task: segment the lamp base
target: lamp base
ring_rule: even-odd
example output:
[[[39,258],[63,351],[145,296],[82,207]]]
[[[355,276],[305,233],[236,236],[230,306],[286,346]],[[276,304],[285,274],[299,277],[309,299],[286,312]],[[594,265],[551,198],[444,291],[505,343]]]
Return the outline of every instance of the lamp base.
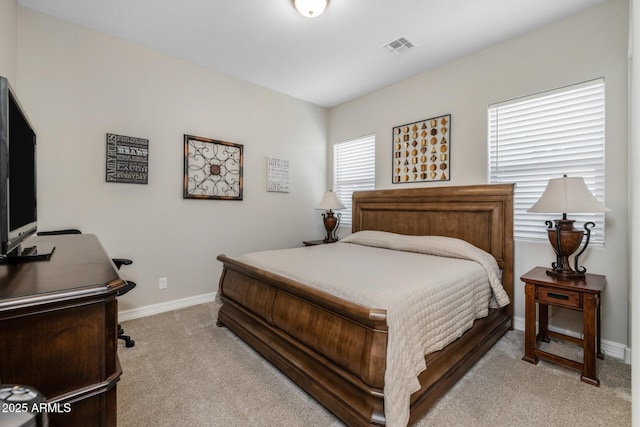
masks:
[[[558,271],[551,269],[547,269],[546,272],[547,275],[560,279],[569,280],[585,280],[585,273],[577,272],[572,270],[564,271],[566,270]]]
[[[323,240],[323,242],[328,243],[332,243],[338,241],[338,238],[335,232],[339,225],[340,221],[341,214],[334,215],[334,211],[330,210],[322,214],[323,218],[323,223],[327,234]]]
[[[548,228],[548,238],[556,254],[556,262],[552,263],[552,268],[546,271],[547,275],[561,279],[568,280],[584,280],[586,271],[586,268],[580,267],[578,261],[579,257],[587,247],[590,239],[590,234],[591,228],[595,225],[592,221],[584,224],[585,232],[578,230],[573,227],[574,220],[568,220],[565,213],[562,219],[551,221],[546,221]],[[574,265],[575,269],[571,268],[569,257],[578,250],[582,242],[584,236],[586,236],[586,240],[582,248],[574,257]]]

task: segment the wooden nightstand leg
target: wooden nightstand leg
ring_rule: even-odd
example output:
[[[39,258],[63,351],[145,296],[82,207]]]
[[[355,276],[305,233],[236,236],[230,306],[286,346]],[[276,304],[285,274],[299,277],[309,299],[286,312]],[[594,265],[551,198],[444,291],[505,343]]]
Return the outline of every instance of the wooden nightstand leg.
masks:
[[[601,303],[600,299],[599,294],[595,297],[597,297],[596,304],[597,302],[597,334],[596,338],[597,344],[597,357],[601,359],[604,359],[605,355],[601,348]]]
[[[583,343],[583,357],[584,357],[581,381],[597,386],[599,386],[600,382],[596,374],[596,325],[597,299],[596,295],[585,293],[583,299],[584,304],[583,311],[584,334]]]
[[[526,282],[525,287],[525,352],[523,360],[534,364],[538,364],[538,359],[535,353],[536,343],[536,321],[535,298],[535,285]]]
[[[537,339],[539,339],[547,343],[551,342],[550,341],[548,331],[548,305],[538,302],[538,316],[539,330]]]

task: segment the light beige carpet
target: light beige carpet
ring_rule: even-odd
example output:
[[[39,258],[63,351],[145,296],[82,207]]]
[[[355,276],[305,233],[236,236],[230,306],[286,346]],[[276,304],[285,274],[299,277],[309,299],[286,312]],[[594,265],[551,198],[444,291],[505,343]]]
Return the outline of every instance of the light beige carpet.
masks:
[[[124,373],[118,387],[118,423],[119,427],[169,426],[342,426],[338,420],[227,329],[215,326],[218,304],[211,303],[125,322],[122,327],[136,340],[136,347],[126,348],[120,343],[119,355]],[[511,331],[415,425],[424,426],[631,426],[631,366],[609,358],[598,362],[599,388],[580,382],[578,372],[542,361],[537,366],[522,361],[523,332]]]

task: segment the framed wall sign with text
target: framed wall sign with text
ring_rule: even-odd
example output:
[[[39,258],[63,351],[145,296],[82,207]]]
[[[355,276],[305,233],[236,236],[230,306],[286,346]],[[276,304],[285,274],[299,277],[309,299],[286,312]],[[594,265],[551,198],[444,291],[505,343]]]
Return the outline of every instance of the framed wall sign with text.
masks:
[[[289,170],[290,172],[289,160],[271,157],[267,157],[267,192],[278,192],[289,193]]]
[[[148,184],[148,169],[149,141],[145,139],[114,134],[106,134],[106,182],[144,184]]]

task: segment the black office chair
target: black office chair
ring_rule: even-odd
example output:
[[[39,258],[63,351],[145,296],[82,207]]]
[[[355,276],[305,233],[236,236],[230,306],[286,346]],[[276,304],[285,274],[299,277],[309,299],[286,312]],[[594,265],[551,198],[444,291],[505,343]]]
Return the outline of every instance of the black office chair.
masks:
[[[37,232],[38,236],[56,235],[75,234],[81,234],[81,231],[77,229],[61,229],[63,230],[43,231]],[[123,329],[119,323],[117,326],[117,337],[125,342],[125,346],[128,348],[135,346],[135,341],[130,336],[126,335]],[[119,289],[116,295],[119,297],[130,291],[136,287],[136,282],[125,280],[125,286]],[[121,258],[112,258],[112,261],[118,270],[124,265],[130,265],[133,261],[129,259]]]
[[[129,348],[134,346],[135,342],[130,336],[126,335],[123,329],[119,323],[116,328],[118,328],[117,333],[118,338],[123,340],[125,342],[125,346]],[[117,293],[117,298],[125,294],[131,290],[136,287],[136,283],[132,281],[125,280],[125,286],[119,289]],[[112,258],[112,260],[118,270],[119,270],[122,265],[130,265],[133,261],[129,259],[119,258]]]

